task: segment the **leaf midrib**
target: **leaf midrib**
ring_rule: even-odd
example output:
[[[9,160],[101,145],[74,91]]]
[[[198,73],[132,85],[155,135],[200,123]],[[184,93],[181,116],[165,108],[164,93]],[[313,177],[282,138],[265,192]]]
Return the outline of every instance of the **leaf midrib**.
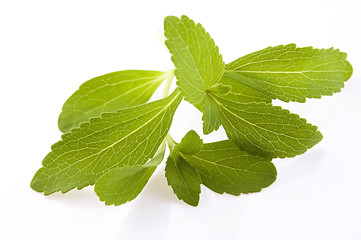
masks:
[[[152,81],[147,82],[143,84],[129,90],[113,98],[109,101],[104,102],[104,103],[93,108],[88,110],[89,111],[81,112],[83,114],[75,118],[74,122],[76,122],[84,116],[84,114],[87,114],[91,112],[96,112],[98,109],[108,105],[109,104],[128,94],[137,90],[143,87],[148,85],[152,85],[156,83],[162,79],[163,75]],[[93,90],[94,91],[102,88],[106,86],[110,85],[110,84],[105,84],[105,85],[100,86],[100,87]],[[62,118],[65,118],[69,116],[71,112],[68,112],[70,113],[66,115]],[[116,84],[115,85],[120,84],[124,83],[125,82],[120,82]],[[149,89],[144,89],[146,90],[141,93],[143,93]],[[124,107],[120,107],[119,109],[123,108]],[[86,95],[85,96],[89,95],[89,93]],[[83,99],[84,99],[84,97],[80,98]],[[115,84],[111,84],[112,86],[113,85]]]
[[[111,148],[117,144],[130,136],[145,126],[150,122],[153,120],[166,110],[177,98],[180,94],[180,92],[178,92],[170,102],[158,113],[149,120],[147,121],[143,124],[122,138],[118,140],[112,144],[98,152],[98,153],[93,154],[87,157],[93,157],[91,156],[97,155]]]
[[[90,155],[80,160],[73,163],[62,169],[61,173],[62,172],[66,171],[66,170],[74,165],[79,163],[85,161],[94,156],[99,155],[103,152],[108,150],[117,144],[122,141],[126,138],[133,134],[142,128],[150,122],[157,117],[163,112],[177,99],[180,94],[180,92],[178,92],[168,104],[158,113],[149,120],[140,126],[136,129],[117,141],[101,150],[98,152]],[[83,168],[85,168],[89,166],[93,161],[91,161],[88,165]],[[54,161],[59,158],[58,157],[53,160]]]
[[[220,164],[215,163],[217,162],[212,162],[202,158],[198,157],[195,155],[191,156],[201,161],[211,164],[215,165],[217,168],[221,167],[236,171],[242,171],[242,172],[258,174],[270,175],[269,173],[265,173],[252,171],[248,170],[252,167],[257,164],[259,164],[259,162],[252,164],[247,169],[243,169],[235,168],[228,166]]]
[[[262,71],[256,70],[258,71],[246,70],[239,70],[236,69],[232,70],[226,70],[223,72],[228,73],[240,73],[238,74],[247,73],[253,73],[272,74],[295,74],[314,73],[323,73],[330,72],[328,73],[343,72],[345,73],[349,71],[341,70],[309,70],[291,71]]]
[[[243,121],[256,128],[260,129],[264,131],[269,132],[276,135],[276,136],[280,135],[297,141],[302,145],[306,147],[305,145],[300,142],[298,138],[282,133],[276,132],[269,129],[264,128],[256,124],[254,124],[241,117],[237,115],[231,111],[221,103],[218,101],[212,96],[211,96],[216,102],[218,105],[234,116],[238,119],[242,120]],[[290,147],[293,151],[298,152],[292,146],[288,145],[286,146]],[[223,115],[232,126],[234,125],[226,118],[226,117],[222,111],[221,111]],[[253,141],[250,141],[253,145],[259,148],[262,146],[259,146],[255,145]],[[275,150],[276,149],[273,144],[272,142],[268,141],[272,146]],[[259,135],[263,137],[263,134],[261,134],[255,129],[254,129]],[[237,131],[241,133],[238,129],[234,127]],[[278,139],[278,141],[280,141],[284,143],[281,139]],[[264,149],[265,151],[269,151],[270,150]]]

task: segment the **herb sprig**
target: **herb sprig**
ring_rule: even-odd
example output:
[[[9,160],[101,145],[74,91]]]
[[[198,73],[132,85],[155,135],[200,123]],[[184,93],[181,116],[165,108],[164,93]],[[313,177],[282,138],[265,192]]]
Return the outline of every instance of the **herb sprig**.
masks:
[[[352,74],[352,66],[346,59],[346,54],[334,49],[299,48],[292,44],[271,47],[246,55],[226,65],[213,40],[203,27],[185,16],[179,18],[171,16],[165,18],[166,45],[171,53],[175,69],[167,72],[138,70],[128,70],[111,73],[91,79],[83,84],[64,104],[58,123],[59,129],[63,132],[62,139],[51,147],[52,151],[42,160],[43,167],[38,170],[31,182],[31,188],[46,195],[59,191],[65,193],[75,188],[80,189],[93,184],[95,192],[106,205],[120,205],[136,198],[164,158],[166,145],[170,150],[165,169],[165,175],[169,184],[178,198],[193,206],[198,206],[201,184],[216,192],[235,195],[260,191],[275,182],[277,173],[271,159],[293,157],[303,153],[323,139],[316,127],[297,115],[272,104],[272,100],[305,102],[306,98],[317,98],[339,92]],[[175,111],[183,98],[203,113],[203,133],[208,134],[223,126],[229,140],[203,144],[203,140],[191,129],[178,144],[170,137],[169,131]],[[165,79],[164,98],[151,102],[147,102]],[[177,88],[169,95],[170,84],[175,76],[177,80]]]

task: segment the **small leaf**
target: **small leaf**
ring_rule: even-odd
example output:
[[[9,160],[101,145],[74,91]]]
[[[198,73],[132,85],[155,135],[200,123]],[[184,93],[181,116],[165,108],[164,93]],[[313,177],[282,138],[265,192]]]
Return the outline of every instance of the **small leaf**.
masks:
[[[332,95],[333,93],[340,92],[344,85],[344,82],[348,80],[352,74],[352,66],[346,59],[346,54],[332,48],[328,49],[314,49],[311,47],[297,48],[295,44],[281,45],[274,47],[270,47],[244,56],[226,65],[224,76],[235,80],[242,84],[259,91],[268,96],[274,99],[279,99],[287,102],[290,101],[305,102],[306,98],[319,98],[323,95]]]
[[[186,100],[193,104],[200,104],[204,99],[207,89],[219,82],[224,72],[224,63],[218,49],[213,40],[210,36],[200,24],[196,24],[186,16],[182,16],[180,19],[173,16],[165,17],[165,36],[167,37],[166,44],[172,56],[172,60],[176,67],[175,74],[178,80],[177,83]]]
[[[128,166],[116,168],[112,169],[103,175],[95,184],[94,189],[96,193],[99,197],[101,201],[104,201],[106,205],[118,205],[123,204],[134,199],[138,196],[145,186],[154,172],[157,166],[160,164],[164,157],[165,149],[165,143],[164,141],[153,158],[149,162],[144,165]]]
[[[174,192],[180,200],[182,200],[188,204],[193,206],[197,206],[199,201],[199,195],[201,191],[200,186],[201,182],[200,177],[195,169],[184,159],[182,155],[178,154],[174,154],[169,156],[166,163],[165,174],[168,183],[172,188]]]
[[[185,155],[186,160],[196,169],[200,176],[203,184],[212,190],[218,193],[228,193],[234,195],[239,195],[243,193],[259,192],[264,188],[269,186],[275,181],[277,174],[276,168],[272,163],[269,158],[264,158],[250,154],[246,152],[239,150],[237,146],[230,140],[226,140],[224,141],[204,144],[202,150],[194,155]]]
[[[71,128],[78,127],[82,122],[86,122],[91,118],[98,117],[105,112],[112,112],[122,108],[126,108],[142,104],[148,101],[160,84],[168,77],[168,73],[157,71],[133,70],[128,70],[124,71],[120,71],[107,74],[94,78],[83,83],[80,87],[64,104],[58,120],[58,127],[63,132],[68,132]]]
[[[89,185],[93,185],[99,178],[111,169],[126,166],[143,165],[154,155],[168,132],[171,124],[174,113],[179,104],[182,99],[180,92],[176,89],[169,97],[153,102],[130,108],[120,110],[114,113],[105,113],[99,118],[92,118],[89,123],[82,123],[79,128],[72,129],[70,133],[62,134],[62,140],[52,146],[52,151],[47,155],[43,161],[43,167],[37,171],[31,183],[31,187],[38,192],[42,192],[46,195],[59,191],[66,192],[76,187],[80,189]]]
[[[221,83],[217,83],[206,90],[207,93],[212,93],[220,95],[226,95],[231,91],[232,87],[229,85],[225,85]]]
[[[203,145],[203,141],[200,137],[194,130],[190,130],[183,138],[180,143],[176,145],[174,149],[172,151],[173,154],[179,152],[186,154],[194,154],[200,151]]]
[[[218,104],[223,126],[228,136],[240,149],[259,156],[275,158],[278,157],[282,158],[295,156],[301,154],[322,140],[322,134],[317,129],[317,127],[310,124],[295,114],[291,114],[289,111],[265,102],[255,102],[243,103],[230,101],[217,96],[212,95],[214,100]]]
[[[195,131],[191,130],[184,136],[180,143],[175,146],[171,151],[167,161],[165,170],[168,183],[172,188],[177,197],[187,203],[193,206],[197,206],[199,201],[200,187],[201,181],[199,176],[197,172],[184,158],[184,154],[194,154],[200,151],[203,145],[203,141]]]
[[[203,133],[207,135],[214,131],[218,130],[221,124],[221,117],[218,105],[207,93],[205,99],[202,112],[203,112],[202,121],[203,119]]]

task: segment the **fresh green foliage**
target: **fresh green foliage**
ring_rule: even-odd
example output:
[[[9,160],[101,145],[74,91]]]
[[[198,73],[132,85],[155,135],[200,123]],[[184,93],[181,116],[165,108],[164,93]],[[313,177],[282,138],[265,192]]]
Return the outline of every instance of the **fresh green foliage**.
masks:
[[[200,24],[196,24],[186,16],[179,18],[171,16],[165,18],[165,36],[167,37],[166,44],[172,55],[172,60],[176,66],[176,70],[175,74],[178,80],[177,83],[187,101],[194,104],[202,103],[207,89],[219,82],[224,72],[224,63],[218,49],[213,40]]]
[[[191,130],[192,131],[188,132],[179,144],[176,144],[172,139],[168,140],[172,142],[169,144],[174,146],[171,150],[170,154],[166,163],[165,171],[165,175],[167,179],[168,183],[173,189],[174,192],[180,200],[183,200],[187,203],[193,206],[197,206],[199,201],[199,195],[201,191],[200,187],[201,183],[200,177],[196,170],[186,161],[184,155],[189,154],[194,154],[200,151],[203,146],[203,142],[200,138],[196,132]]]
[[[212,190],[218,193],[228,193],[234,195],[239,195],[242,193],[259,192],[263,188],[267,187],[275,181],[277,173],[276,169],[270,160],[272,158],[264,158],[250,154],[244,151],[241,151],[231,140],[227,140],[223,141],[205,144],[204,144],[202,150],[193,155],[186,155],[185,157],[189,163],[193,166],[201,177],[201,180],[203,184]]]
[[[225,85],[221,83],[217,83],[206,90],[207,93],[214,93],[219,94],[224,96],[229,94],[232,88],[232,86],[230,85]]]
[[[207,94],[205,98],[205,99],[203,107],[203,114],[202,118],[203,122],[203,132],[204,134],[208,134],[216,130],[218,130],[221,124],[221,117],[220,112],[218,108],[219,108],[216,102]]]
[[[60,130],[63,132],[67,132],[72,128],[78,127],[82,122],[86,122],[91,118],[98,117],[105,112],[112,112],[120,109],[121,108],[126,108],[142,104],[148,101],[154,92],[159,86],[170,74],[166,72],[135,70],[127,70],[107,74],[92,79],[82,84],[78,90],[64,103],[62,111],[59,117],[58,125]]]
[[[196,24],[186,16],[179,18],[171,16],[165,19],[166,45],[169,49],[176,69],[167,72],[134,70],[119,71],[94,78],[84,83],[65,103],[59,118],[59,129],[64,133],[60,141],[54,144],[42,162],[43,166],[37,171],[31,182],[31,188],[46,195],[59,191],[64,193],[75,188],[80,189],[93,184],[95,192],[106,205],[119,205],[132,200],[138,196],[164,158],[166,142],[170,150],[165,167],[165,178],[178,198],[193,206],[198,206],[202,184],[220,194],[226,193],[236,195],[260,191],[274,182],[277,174],[271,159],[293,157],[305,152],[321,140],[322,136],[316,127],[297,115],[272,104],[272,99],[303,102],[308,98],[317,98],[339,92],[352,74],[351,64],[346,60],[346,54],[334,49],[297,48],[295,44],[272,47],[247,55],[225,65],[217,47],[211,37],[200,24]],[[193,104],[203,115],[203,133],[208,134],[223,127],[229,139],[205,144],[198,134],[192,130],[185,135],[179,144],[172,139],[169,133],[174,113],[183,98]],[[162,99],[147,103],[155,91],[166,78],[167,80]],[[168,96],[174,74],[177,79],[177,88]]]
[[[179,144],[174,143],[174,141],[168,137],[168,140],[173,142],[175,146],[174,147],[172,150],[170,156],[179,152],[183,154],[194,154],[198,152],[202,149],[203,145],[203,141],[199,136],[194,130],[192,130],[187,133]]]
[[[201,191],[200,187],[201,183],[200,177],[195,169],[180,155],[168,156],[166,167],[165,170],[165,175],[167,179],[168,183],[172,188],[174,192],[180,200],[182,200],[192,206],[197,206],[199,201],[199,195]]]
[[[279,158],[292,157],[304,153],[307,149],[312,147],[322,139],[322,134],[318,131],[316,126],[306,123],[306,120],[301,118],[297,114],[292,114],[287,110],[285,110],[278,106],[274,106],[270,103],[258,102],[252,102],[246,103],[229,101],[220,97],[212,96],[218,106],[218,110],[221,114],[221,122],[229,138],[242,150],[247,151],[253,154],[265,157]]]
[[[243,103],[250,102],[264,102],[271,103],[272,99],[261,93],[257,91],[238,83],[235,81],[229,78],[224,77],[221,79],[221,83],[223,84],[231,87],[231,89],[229,93],[225,95],[221,95],[223,99],[226,99],[231,101],[240,102],[245,102]]]
[[[31,183],[32,188],[47,195],[57,191],[66,192],[76,187],[80,189],[89,185],[93,185],[97,180],[109,170],[117,167],[141,165],[146,163],[155,153],[167,134],[171,124],[173,115],[182,98],[179,91],[175,91],[173,94],[166,98],[153,102],[131,108],[123,109],[113,113],[105,113],[99,118],[92,118],[89,123],[82,123],[79,128],[75,128],[69,133],[62,135],[62,140],[52,146],[52,151],[47,155],[43,161],[43,166],[35,175]]]
[[[95,184],[94,189],[101,201],[104,201],[106,205],[118,205],[123,204],[136,198],[143,189],[159,164],[161,163],[164,157],[166,145],[164,141],[155,155],[153,159],[143,165],[126,166],[117,168],[113,168],[103,175]]]
[[[202,118],[203,122],[203,133],[208,134],[218,129],[221,125],[221,112],[217,103],[211,96],[212,93],[222,97],[222,99],[241,103],[254,102],[270,102],[273,100],[266,96],[261,93],[254,90],[238,83],[225,77],[221,79],[221,86],[215,85],[217,87],[223,89],[223,91],[217,91],[217,89],[212,89],[206,94],[205,99],[203,106],[196,106],[204,113]],[[226,94],[223,93],[226,92]]]
[[[290,44],[267,48],[260,51],[246,55],[226,65],[226,70],[224,76],[231,78],[245,85],[255,89],[274,99],[277,98],[286,102],[291,101],[305,102],[306,98],[319,98],[323,95],[331,95],[336,92],[339,92],[344,85],[344,81],[346,81],[352,76],[352,67],[346,59],[346,54],[332,48],[328,49],[314,49],[311,47],[297,48],[295,44]]]

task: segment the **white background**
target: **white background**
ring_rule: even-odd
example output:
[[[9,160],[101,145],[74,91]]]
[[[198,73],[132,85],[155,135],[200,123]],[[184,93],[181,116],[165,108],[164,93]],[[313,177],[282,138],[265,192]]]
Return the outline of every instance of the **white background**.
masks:
[[[219,239],[294,239],[361,239],[361,156],[360,148],[361,58],[361,5],[359,0],[323,1],[267,1],[185,1],[77,1],[1,0],[0,5],[0,144],[0,239]],[[74,190],[64,195],[56,194],[46,197],[32,190],[29,185],[44,156],[49,152],[51,145],[60,139],[60,133],[57,128],[57,118],[63,103],[81,83],[93,77],[114,71],[128,69],[168,70],[173,67],[169,54],[163,43],[163,20],[166,15],[187,15],[203,25],[215,40],[226,63],[250,52],[279,44],[296,43],[300,46],[312,46],[320,48],[336,47],[348,53],[348,58],[354,68],[354,74],[340,94],[315,100],[308,100],[305,104],[276,102],[305,118],[319,127],[325,139],[303,155],[290,159],[274,160],[278,170],[278,178],[273,185],[259,193],[238,196],[219,195],[203,187],[199,206],[195,208],[187,205],[177,199],[164,179],[163,164],[138,198],[130,203],[117,207],[107,207],[99,201],[91,186],[80,191]],[[183,102],[176,114],[171,133],[177,142],[191,128],[201,134],[201,115],[189,104]],[[204,138],[206,142],[224,138],[224,133],[220,131]]]

